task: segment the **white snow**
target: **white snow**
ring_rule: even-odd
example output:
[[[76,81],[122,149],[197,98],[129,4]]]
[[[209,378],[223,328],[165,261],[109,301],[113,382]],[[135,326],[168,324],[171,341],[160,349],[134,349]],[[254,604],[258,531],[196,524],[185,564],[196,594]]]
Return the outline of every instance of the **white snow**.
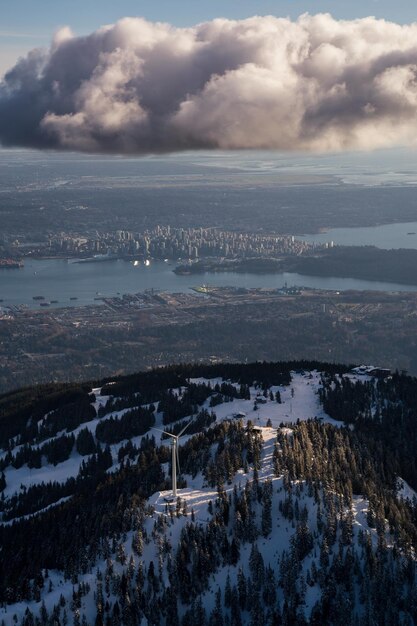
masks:
[[[292,380],[290,386],[273,386],[271,390],[273,394],[280,392],[282,403],[280,404],[268,397],[264,398],[259,389],[250,387],[251,400],[237,399],[210,408],[210,397],[202,406],[216,414],[216,423],[228,419],[236,419],[236,414],[241,413],[246,416],[240,418],[246,424],[249,420],[256,426],[266,426],[269,419],[275,432],[281,423],[289,424],[313,418],[317,418],[335,425],[342,424],[326,415],[320,403],[317,393],[321,384],[319,371],[302,373],[292,372]],[[45,464],[39,469],[30,469],[25,465],[17,470],[10,466],[5,469],[6,487],[4,493],[7,498],[30,486],[55,481],[63,484],[69,477],[77,477],[81,463],[89,457],[82,457],[74,450],[68,460],[56,465]],[[94,434],[98,423],[102,420],[110,418],[120,419],[124,413],[131,409],[128,408],[112,412],[101,418],[95,418],[78,426],[72,433],[76,438],[81,430],[87,429]],[[131,438],[133,444],[139,447],[143,436],[153,436],[158,445],[170,445],[170,439],[162,439],[162,433],[152,429],[145,435]],[[113,467],[110,471],[115,471],[119,468],[118,451],[128,440],[124,440],[110,446],[114,463]],[[203,378],[194,378],[189,381],[197,384],[210,383],[212,387],[225,381],[220,378],[209,379]],[[94,405],[96,409],[107,402],[109,396],[100,396],[101,388],[95,388],[91,391],[97,396]],[[161,413],[155,412],[155,428],[169,429],[172,424],[163,425]],[[265,400],[265,404],[258,404],[254,411],[254,403],[257,397]],[[54,437],[34,445],[34,449],[40,447]],[[185,434],[180,441],[185,442],[193,435]],[[16,446],[13,450],[15,454],[21,446]],[[177,389],[176,393],[182,393],[185,389]],[[58,437],[67,431],[62,431],[55,436]],[[187,420],[192,416],[183,418]],[[236,382],[233,386],[238,387]]]
[[[409,499],[412,503],[415,499],[417,503],[417,494],[415,490],[402,478],[398,478],[397,485],[398,485],[397,490],[397,496],[405,500]]]
[[[143,554],[140,558],[134,555],[135,565],[140,559],[147,565],[151,560],[158,564],[158,546],[159,534],[153,532],[155,520],[160,516],[166,517],[167,525],[164,532],[174,549],[185,524],[189,523],[193,509],[196,523],[204,526],[211,518],[208,508],[209,501],[216,502],[217,490],[204,485],[203,475],[199,474],[194,479],[187,475],[187,488],[178,490],[178,495],[187,505],[187,516],[170,517],[166,498],[172,495],[170,491],[155,493],[148,501],[150,512],[144,524],[150,541],[145,541]],[[277,432],[276,426],[269,428],[260,425],[263,442],[259,480],[271,479],[273,487],[272,509],[273,517],[272,533],[266,538],[259,536],[256,542],[266,565],[271,565],[278,580],[279,564],[284,550],[288,550],[291,538],[295,531],[294,523],[283,517],[278,504],[284,499],[283,478],[274,476],[272,458]],[[224,589],[228,574],[232,585],[236,583],[239,566],[248,572],[251,543],[241,544],[239,565],[221,567],[211,579],[209,588],[203,595],[203,604],[209,612],[214,605],[215,593],[219,586]],[[45,588],[41,596],[49,613],[58,602],[61,594],[67,599],[68,625],[73,625],[73,616],[69,608],[74,586],[70,581],[64,581],[62,572],[52,571],[48,573],[53,587],[50,592]],[[95,619],[95,573],[98,568],[103,574],[107,565],[103,559],[93,568],[93,572],[79,577],[79,582],[88,582],[92,589],[82,600],[80,614],[86,616],[87,624],[93,624]],[[303,391],[302,381],[293,382],[294,398],[288,393],[294,403],[295,420],[302,415],[301,408],[304,404],[312,409],[317,409],[313,385],[306,386],[309,391]],[[28,603],[20,602],[0,609],[0,620],[4,619],[6,626],[13,626],[13,616],[15,613],[20,621],[28,607],[35,615],[39,614],[41,604],[33,601]],[[353,505],[354,519],[354,542],[357,546],[358,530],[369,530],[366,522],[367,500],[355,496]],[[312,533],[316,530],[316,505],[313,498],[308,496],[307,489],[303,488],[300,499],[300,506],[306,506],[309,514],[309,526]],[[247,475],[240,469],[229,484],[224,485],[227,494],[231,493],[235,485],[240,488],[253,479],[253,468],[249,468]],[[277,422],[285,413],[281,405],[277,405],[279,411],[273,412],[276,403],[269,402],[260,408],[265,410],[259,421],[263,421],[269,417]],[[308,617],[320,593],[319,586],[307,587],[304,610]],[[313,560],[319,560],[312,553],[304,559],[302,574],[305,578]],[[125,554],[130,558],[133,532],[129,532],[124,543]],[[112,555],[115,572],[121,573],[122,567]],[[164,563],[163,584],[168,585],[168,577]],[[277,586],[277,592],[281,603],[283,598],[283,590]],[[224,413],[226,418],[232,403],[228,404]],[[187,607],[180,605],[179,610],[181,616]],[[290,428],[285,428],[285,433],[292,432]],[[246,407],[251,419],[250,407]],[[109,601],[115,600],[111,593]]]
[[[49,464],[43,467],[30,469],[25,465],[18,469],[10,467],[6,468],[5,472],[6,482],[6,488],[4,491],[6,497],[11,495],[20,491],[22,486],[28,488],[33,485],[54,481],[64,483],[68,478],[77,476],[81,462],[85,458],[73,452],[69,459],[55,466]]]

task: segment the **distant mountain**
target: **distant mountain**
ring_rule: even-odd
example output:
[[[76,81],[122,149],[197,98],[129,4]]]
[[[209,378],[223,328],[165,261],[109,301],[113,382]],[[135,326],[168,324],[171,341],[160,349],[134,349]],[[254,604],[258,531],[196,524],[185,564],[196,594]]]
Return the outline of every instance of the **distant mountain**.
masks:
[[[0,397],[0,625],[179,625],[183,626],[296,625],[417,625],[416,549],[417,545],[417,379],[401,374],[363,368],[356,371],[341,365],[302,362],[237,364],[209,366],[179,365],[86,385],[53,385],[25,389]],[[172,438],[163,431],[179,436],[176,498],[172,498]]]

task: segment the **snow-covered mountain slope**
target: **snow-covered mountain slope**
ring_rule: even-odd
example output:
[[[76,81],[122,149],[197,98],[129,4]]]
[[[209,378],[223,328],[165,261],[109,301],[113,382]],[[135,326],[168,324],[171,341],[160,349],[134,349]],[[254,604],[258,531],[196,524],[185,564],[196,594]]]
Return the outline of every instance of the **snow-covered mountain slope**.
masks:
[[[284,475],[277,477],[274,472],[274,450],[277,432],[276,428],[261,427],[262,450],[256,479],[253,469],[239,470],[228,484],[219,489],[209,487],[201,473],[194,477],[186,476],[188,487],[178,490],[178,501],[170,503],[171,490],[155,493],[138,513],[142,522],[141,527],[125,533],[108,545],[108,556],[99,560],[89,573],[65,581],[61,571],[49,571],[38,600],[11,604],[0,613],[6,623],[27,618],[29,611],[35,615],[53,614],[64,622],[64,614],[69,623],[95,623],[98,610],[116,622],[117,605],[122,616],[132,604],[129,596],[138,594],[138,578],[144,579],[142,590],[144,596],[138,606],[140,612],[138,624],[157,623],[173,623],[188,616],[194,624],[195,612],[203,608],[205,615],[215,617],[220,597],[220,612],[226,617],[239,607],[241,624],[266,623],[276,618],[289,596],[285,594],[293,584],[292,602],[297,595],[299,619],[310,617],[322,594],[320,579],[328,569],[326,564],[346,561],[348,556],[362,571],[365,567],[364,546],[371,550],[378,544],[377,531],[367,523],[369,504],[363,497],[354,497],[350,507],[345,506],[336,494],[316,493],[303,481],[287,482]],[[178,548],[189,536],[193,545],[189,547],[194,574],[188,582],[191,589],[195,586],[197,596],[191,613],[186,601],[181,602],[182,590],[177,588],[180,600],[176,604],[176,618],[172,601],[168,611],[158,606],[157,601],[171,585]],[[365,609],[359,602],[360,589],[359,576],[346,596],[358,616],[363,616]],[[214,561],[205,572],[200,572],[202,556]],[[224,503],[229,507],[227,524],[219,523],[218,517],[224,518]],[[215,554],[211,553],[208,536],[214,534]],[[382,536],[388,545],[392,540],[386,531]],[[326,535],[335,534],[328,547]],[[247,520],[238,511],[247,509]],[[226,554],[234,543],[235,554]],[[291,429],[285,429],[285,437],[291,437]],[[205,543],[208,553],[199,555]]]
[[[396,465],[381,428],[385,418],[382,407],[400,406],[403,415],[409,402],[404,390],[393,399],[393,391],[408,381],[379,382],[368,376],[345,373],[295,370],[274,378],[266,365],[264,380],[254,379],[251,384],[232,377],[190,376],[176,386],[137,387],[123,395],[109,384],[91,390],[91,407],[75,419],[72,412],[60,407],[38,419],[34,437],[14,437],[2,454],[3,480],[0,533],[0,573],[4,579],[0,597],[0,619],[6,624],[162,624],[201,625],[278,624],[417,624],[416,562],[417,533],[412,471],[406,480],[397,478],[404,466]],[[188,429],[179,441],[178,499],[171,498],[171,440],[161,430],[177,433],[188,423]],[[69,420],[71,426],[57,430]],[[334,418],[343,413],[345,422]]]
[[[265,426],[268,421],[275,427],[282,423],[293,423],[313,418],[317,418],[339,426],[340,422],[329,417],[324,411],[317,394],[321,384],[320,374],[316,371],[304,373],[292,372],[291,384],[287,386],[271,386],[266,397],[256,387],[250,387],[250,399],[233,398],[210,409],[210,399],[202,403],[200,408],[214,411],[216,422],[232,419],[242,419],[245,424],[249,421],[258,426]],[[17,469],[10,463],[4,470],[6,486],[3,492],[6,499],[10,499],[32,486],[41,485],[49,482],[64,483],[71,477],[76,478],[79,472],[81,464],[86,457],[79,454],[74,445],[68,458],[56,464],[48,463],[44,455],[41,467],[29,467],[26,463]],[[119,468],[118,453],[128,439],[136,446],[140,446],[141,440],[146,435],[126,438],[110,445],[113,469]],[[82,430],[86,429],[94,435],[98,424],[103,418],[96,417],[80,425],[70,432],[76,439]],[[100,388],[96,388],[92,390],[95,398],[93,405],[97,411],[109,401],[109,395],[100,396]],[[224,381],[218,378],[212,380],[201,378],[189,380],[196,385],[211,384],[213,388]],[[68,433],[65,428],[52,438],[48,438],[39,443],[35,443],[30,446],[35,450]],[[163,425],[163,417],[161,413],[156,412],[154,425],[156,429],[164,429],[169,430],[172,424]],[[118,420],[133,407],[117,411],[113,411],[105,415],[106,420],[110,417]],[[158,445],[163,441],[161,433],[152,429],[152,435]],[[23,445],[16,445],[9,450],[14,456],[22,449]],[[281,404],[275,400],[277,390],[280,394]],[[4,450],[0,458],[7,457]],[[181,390],[175,390],[177,394],[181,396]],[[182,441],[186,441],[189,436],[184,436]],[[270,400],[270,393],[274,395]],[[43,420],[39,420],[40,426]]]

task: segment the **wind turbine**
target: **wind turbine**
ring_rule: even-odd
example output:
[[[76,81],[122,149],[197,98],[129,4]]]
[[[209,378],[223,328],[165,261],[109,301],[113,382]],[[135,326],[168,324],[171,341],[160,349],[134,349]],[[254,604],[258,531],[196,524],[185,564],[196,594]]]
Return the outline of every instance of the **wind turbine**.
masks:
[[[178,468],[178,474],[180,474],[180,469],[178,447],[178,442],[179,438],[183,435],[186,429],[190,426],[194,419],[191,419],[181,431],[176,435],[166,431],[156,428],[152,428],[152,430],[156,430],[169,436],[172,440],[172,494],[173,498],[177,498],[177,466]]]

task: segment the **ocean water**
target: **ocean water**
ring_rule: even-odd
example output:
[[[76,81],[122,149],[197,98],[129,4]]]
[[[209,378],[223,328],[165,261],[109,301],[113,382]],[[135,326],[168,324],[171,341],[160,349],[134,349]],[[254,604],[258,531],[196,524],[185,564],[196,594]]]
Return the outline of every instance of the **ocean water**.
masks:
[[[337,291],[350,290],[417,291],[417,286],[409,286],[390,283],[343,278],[305,276],[292,273],[272,274],[226,273],[216,273],[182,276],[172,273],[175,265],[162,262],[153,262],[148,266],[119,260],[93,263],[79,263],[63,260],[31,260],[26,262],[24,268],[13,270],[0,270],[0,307],[24,304],[32,308],[40,308],[40,301],[32,299],[36,296],[43,296],[46,301],[58,300],[57,307],[86,305],[99,302],[94,298],[109,297],[152,289],[173,292],[187,292],[190,288],[203,284],[219,286],[281,288],[284,284]]]
[[[381,225],[372,227],[350,228],[338,228],[332,229],[316,234],[310,234],[296,237],[302,240],[317,244],[324,244],[332,241],[337,245],[374,246],[385,249],[417,249],[417,222],[407,222]]]
[[[102,221],[113,231],[118,220],[133,230],[150,227],[155,223],[177,223],[184,227],[197,224],[227,228],[297,233],[308,241],[319,244],[329,242],[345,245],[374,245],[381,248],[417,248],[417,187],[417,153],[405,150],[320,156],[314,155],[305,156],[255,152],[231,153],[190,153],[144,158],[91,157],[83,155],[42,153],[34,151],[0,150],[0,235],[10,232],[18,238],[21,230],[43,234],[46,230],[81,231]],[[22,270],[0,270],[0,307],[23,304],[39,309],[40,303],[32,298],[39,295],[48,300],[59,300],[57,306],[92,304],[96,298],[153,289],[185,292],[191,287],[204,283],[220,286],[253,287],[281,287],[285,284],[340,291],[347,289],[397,291],[416,291],[417,287],[380,282],[283,274],[262,275],[226,273],[179,277],[173,273],[174,264],[154,263],[147,267],[121,261],[87,264],[78,264],[61,260],[27,260]],[[338,228],[312,235],[303,233],[303,228],[313,230],[327,223],[350,224],[385,222],[394,219],[405,222],[372,227]]]

